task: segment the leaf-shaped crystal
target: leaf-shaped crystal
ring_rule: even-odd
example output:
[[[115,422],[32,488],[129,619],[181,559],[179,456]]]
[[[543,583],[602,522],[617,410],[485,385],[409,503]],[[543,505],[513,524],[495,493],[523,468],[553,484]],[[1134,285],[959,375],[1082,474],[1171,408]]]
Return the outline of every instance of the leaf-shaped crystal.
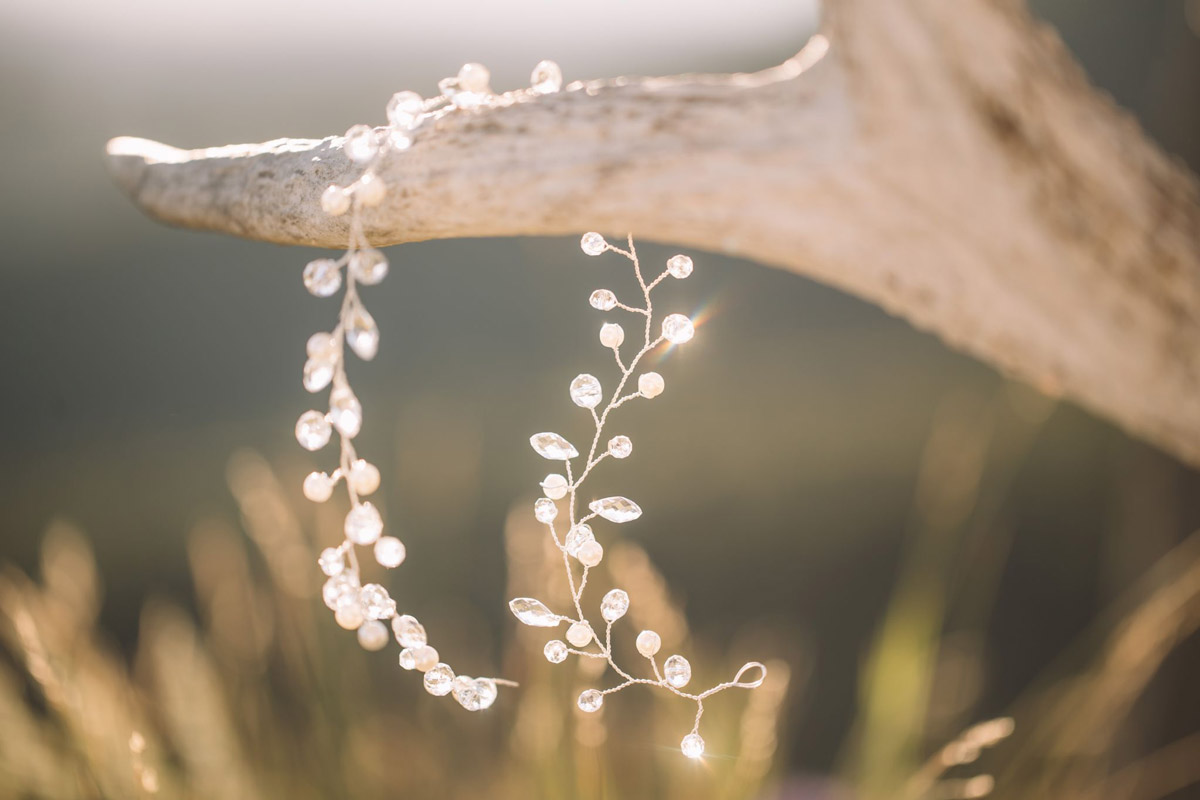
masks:
[[[557,627],[563,619],[555,614],[541,602],[535,599],[522,597],[511,600],[509,604],[510,609],[521,623],[535,627]]]
[[[346,329],[346,341],[354,352],[363,360],[372,360],[378,351],[380,334],[372,315],[359,305],[356,306],[351,313]]]
[[[542,432],[530,437],[531,446],[539,455],[551,460],[565,460],[577,457],[579,453],[573,445],[558,434],[550,432]]]
[[[641,516],[642,510],[635,502],[622,496],[613,496],[594,501],[589,504],[589,508],[595,513],[605,519],[615,523],[623,523],[634,520]]]

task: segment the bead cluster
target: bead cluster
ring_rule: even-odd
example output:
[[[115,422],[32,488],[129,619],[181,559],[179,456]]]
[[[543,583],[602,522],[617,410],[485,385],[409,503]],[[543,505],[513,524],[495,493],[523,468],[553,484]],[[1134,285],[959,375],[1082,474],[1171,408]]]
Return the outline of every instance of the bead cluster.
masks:
[[[589,411],[594,424],[594,435],[579,477],[574,477],[572,461],[581,454],[567,439],[554,432],[537,433],[529,439],[534,450],[546,459],[563,462],[564,474],[550,473],[540,484],[545,496],[534,502],[534,518],[546,525],[556,547],[561,551],[573,605],[573,614],[559,615],[537,599],[524,597],[510,600],[510,609],[520,622],[533,627],[557,628],[566,622],[565,642],[555,638],[546,643],[543,654],[552,663],[562,663],[570,655],[604,660],[624,681],[608,689],[587,689],[578,696],[578,707],[587,713],[599,711],[606,696],[636,684],[660,687],[696,703],[697,711],[691,731],[681,740],[680,748],[684,755],[694,759],[702,757],[706,745],[698,730],[706,698],[730,688],[756,688],[766,677],[766,666],[757,662],[746,663],[731,680],[695,694],[684,690],[693,676],[690,662],[682,655],[670,655],[660,666],[657,658],[662,642],[656,631],[644,630],[636,636],[635,648],[647,661],[651,677],[635,677],[616,663],[612,651],[612,626],[628,612],[631,597],[618,587],[606,592],[599,604],[603,635],[586,617],[581,602],[591,569],[600,564],[605,552],[589,523],[596,518],[619,524],[636,520],[643,513],[637,502],[622,496],[601,497],[588,503],[589,513],[577,519],[577,495],[587,476],[604,458],[626,459],[632,452],[632,441],[622,434],[609,439],[603,451],[597,454],[605,425],[615,409],[636,398],[655,398],[664,392],[665,382],[659,373],[645,370],[636,376],[636,389],[623,395],[643,357],[662,343],[681,345],[694,338],[694,324],[685,314],[666,314],[656,336],[651,293],[667,276],[683,280],[693,272],[693,259],[683,254],[668,259],[665,270],[647,284],[631,236],[626,250],[608,243],[600,233],[590,232],[582,237],[581,248],[589,257],[612,251],[629,259],[643,294],[644,307],[630,306],[620,302],[612,291],[599,288],[588,297],[590,306],[604,312],[619,309],[645,318],[643,344],[626,365],[620,350],[626,335],[620,323],[604,322],[599,334],[601,344],[612,351],[620,377],[606,405],[600,380],[586,373],[571,380],[568,392],[573,403]],[[556,527],[560,499],[565,501],[567,516],[564,536]]]
[[[364,498],[379,489],[381,476],[376,466],[358,457],[353,441],[363,426],[362,406],[348,383],[345,367],[346,347],[364,362],[375,358],[381,337],[376,323],[359,298],[359,287],[376,285],[388,275],[387,257],[368,243],[363,228],[361,211],[382,204],[388,188],[376,169],[387,154],[408,149],[421,126],[429,120],[454,111],[501,104],[526,95],[534,96],[557,92],[562,84],[561,70],[553,62],[543,61],[534,69],[529,89],[495,96],[489,87],[490,72],[481,64],[465,64],[456,77],[439,81],[440,96],[426,99],[411,91],[396,92],[386,107],[388,125],[378,128],[357,124],[347,131],[341,146],[348,160],[364,168],[360,176],[348,186],[330,185],[319,198],[324,211],[333,217],[350,213],[349,249],[338,259],[321,258],[308,263],[303,272],[303,284],[314,297],[329,298],[344,288],[338,322],[332,331],[312,334],[307,343],[302,385],[312,394],[329,388],[328,411],[308,410],[296,422],[295,435],[302,447],[313,452],[327,446],[336,431],[340,445],[339,466],[331,473],[314,471],[303,480],[303,493],[311,502],[329,501],[339,482],[344,482],[351,506],[343,525],[344,541],[321,552],[317,563],[328,578],[321,594],[339,626],[356,632],[360,646],[373,652],[389,644],[388,621],[400,647],[399,666],[424,673],[425,690],[436,696],[452,695],[467,710],[483,710],[495,703],[498,684],[512,685],[509,681],[456,675],[428,642],[424,626],[412,616],[397,613],[396,603],[381,584],[362,584],[355,546],[372,547],[375,560],[384,568],[396,568],[405,560],[406,550],[400,539],[383,533],[384,523],[378,508]]]

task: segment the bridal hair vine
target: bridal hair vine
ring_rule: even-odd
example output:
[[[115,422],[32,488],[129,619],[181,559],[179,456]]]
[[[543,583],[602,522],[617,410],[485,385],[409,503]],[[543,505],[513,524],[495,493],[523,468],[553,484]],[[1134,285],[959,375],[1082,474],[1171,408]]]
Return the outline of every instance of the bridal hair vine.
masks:
[[[347,186],[330,185],[321,196],[321,208],[331,216],[349,215],[348,250],[338,259],[320,258],[306,264],[302,282],[311,294],[326,299],[344,288],[337,324],[332,331],[312,334],[307,343],[302,385],[313,394],[329,388],[328,411],[310,410],[301,415],[295,427],[296,440],[310,452],[325,448],[336,431],[340,448],[338,467],[331,472],[313,471],[303,481],[303,494],[315,503],[329,500],[339,482],[344,482],[350,504],[341,545],[324,549],[318,563],[327,578],[321,595],[342,628],[356,631],[360,646],[373,652],[388,645],[387,620],[400,647],[399,662],[404,669],[423,672],[425,689],[434,696],[452,695],[467,710],[485,710],[495,702],[499,685],[516,685],[496,678],[472,678],[456,674],[429,643],[424,626],[412,615],[398,614],[396,602],[380,583],[362,584],[356,547],[371,547],[377,564],[391,570],[405,561],[406,548],[398,537],[383,534],[384,522],[378,509],[366,497],[380,488],[380,470],[357,454],[354,442],[363,425],[362,406],[347,381],[346,347],[365,362],[375,357],[381,337],[376,323],[359,296],[359,287],[377,285],[389,273],[387,257],[370,245],[364,233],[362,210],[380,205],[388,189],[376,169],[389,153],[407,150],[425,124],[448,114],[477,108],[498,106],[558,91],[563,80],[558,65],[545,60],[534,67],[529,88],[496,96],[489,87],[490,73],[482,64],[465,64],[456,77],[439,81],[440,95],[427,99],[410,90],[396,93],[387,105],[388,126],[355,125],[347,131],[341,146],[348,160],[363,168],[359,177]]]
[[[730,688],[756,689],[766,677],[766,667],[757,661],[742,665],[732,680],[695,693],[685,690],[693,675],[690,663],[683,655],[671,655],[660,665],[657,658],[662,642],[658,633],[644,629],[635,638],[636,651],[648,661],[643,671],[653,677],[638,677],[618,664],[613,655],[613,625],[627,613],[631,600],[626,591],[614,587],[603,596],[599,605],[603,634],[589,621],[581,603],[591,569],[600,564],[605,552],[588,522],[598,518],[617,524],[633,521],[643,514],[638,504],[623,496],[605,497],[588,502],[589,513],[577,518],[577,497],[587,477],[605,458],[624,459],[632,453],[632,441],[624,434],[611,437],[603,451],[597,454],[604,429],[613,411],[635,398],[655,398],[665,390],[663,376],[650,370],[636,376],[636,389],[625,390],[643,358],[661,344],[680,345],[692,340],[695,330],[691,318],[674,312],[663,317],[657,337],[651,293],[668,276],[682,280],[693,272],[693,259],[683,254],[669,258],[664,271],[647,284],[631,236],[626,250],[608,243],[600,233],[585,233],[580,246],[588,256],[598,256],[608,251],[620,254],[630,261],[643,295],[641,307],[623,304],[609,289],[596,289],[588,299],[594,309],[607,312],[616,309],[645,317],[642,346],[626,365],[620,350],[626,335],[621,324],[604,321],[599,332],[600,345],[611,350],[620,376],[606,404],[600,380],[589,374],[580,374],[569,383],[570,400],[590,413],[594,426],[593,438],[577,478],[571,462],[581,454],[567,439],[554,432],[534,434],[530,440],[533,449],[546,459],[562,462],[564,472],[547,475],[540,485],[545,496],[534,502],[534,517],[545,525],[562,558],[574,608],[566,615],[556,613],[536,598],[522,597],[511,600],[508,606],[520,622],[533,627],[556,628],[567,622],[566,642],[555,638],[546,643],[543,654],[552,663],[562,663],[570,655],[603,660],[623,681],[607,689],[587,688],[576,701],[583,712],[597,712],[607,696],[638,684],[664,689],[697,704],[693,727],[682,739],[680,747],[684,755],[695,760],[704,755],[705,743],[698,731],[706,698]],[[556,524],[559,500],[565,500],[567,519],[562,537]]]

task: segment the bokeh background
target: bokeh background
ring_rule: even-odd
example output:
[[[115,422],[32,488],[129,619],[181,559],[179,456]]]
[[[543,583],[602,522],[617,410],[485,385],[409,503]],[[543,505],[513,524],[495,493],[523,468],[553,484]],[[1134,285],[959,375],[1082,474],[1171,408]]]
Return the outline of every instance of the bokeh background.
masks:
[[[1200,474],[1074,407],[1025,389],[871,306],[788,273],[697,251],[695,276],[663,288],[667,306],[705,317],[695,341],[664,359],[667,393],[618,417],[636,453],[600,474],[595,489],[627,492],[647,509],[612,571],[655,597],[663,619],[687,616],[678,641],[715,682],[752,657],[777,666],[760,700],[728,693],[705,716],[712,755],[699,769],[673,752],[688,711],[621,694],[598,721],[581,720],[570,700],[592,677],[541,660],[541,638],[516,632],[503,603],[542,569],[527,509],[548,466],[527,447],[530,433],[552,429],[579,438],[588,424],[565,394],[575,373],[609,374],[588,292],[633,285],[620,259],[587,259],[569,239],[447,241],[388,248],[393,274],[366,297],[384,335],[378,359],[351,374],[368,420],[359,448],[385,475],[379,502],[411,554],[388,588],[433,630],[447,659],[470,672],[522,678],[480,722],[394,666],[394,650],[363,655],[320,605],[310,551],[338,540],[338,509],[313,509],[300,498],[299,477],[328,463],[296,447],[291,426],[311,402],[299,381],[306,336],[331,325],[337,305],[306,294],[299,271],[316,252],[164,228],[141,217],[106,178],[102,155],[106,139],[127,133],[189,147],[337,133],[355,122],[382,122],[386,99],[401,87],[427,93],[469,59],[489,65],[497,91],[522,85],[538,59],[557,59],[568,79],[766,68],[793,54],[820,21],[816,2],[463,2],[450,4],[235,0],[51,2],[0,5],[0,146],[5,153],[0,298],[0,561],[8,565],[0,594],[0,797],[134,796],[125,789],[176,796],[711,797],[956,796],[987,788],[970,777],[995,773],[997,797],[1200,797],[1200,644],[1195,641]],[[1060,33],[1091,77],[1181,161],[1200,169],[1200,1],[1035,0],[1032,10]],[[1017,730],[974,763],[925,780],[919,765],[975,722],[1012,714]],[[659,264],[679,248],[644,241],[643,260]]]

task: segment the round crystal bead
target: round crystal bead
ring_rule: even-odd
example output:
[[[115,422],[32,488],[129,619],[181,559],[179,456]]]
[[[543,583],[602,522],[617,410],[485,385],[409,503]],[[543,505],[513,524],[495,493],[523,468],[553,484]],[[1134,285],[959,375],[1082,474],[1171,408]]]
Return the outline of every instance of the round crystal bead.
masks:
[[[671,655],[664,664],[663,671],[664,677],[669,684],[676,688],[682,688],[690,681],[692,672],[690,664],[687,659],[679,655]]]
[[[368,125],[359,124],[352,127],[346,132],[343,144],[343,149],[347,157],[356,164],[364,164],[370,161],[377,153],[377,140],[374,130]]]
[[[638,652],[645,657],[651,658],[657,654],[661,647],[661,637],[655,631],[649,630],[643,630],[638,635],[635,642]]]
[[[343,572],[345,568],[345,561],[341,551],[335,548],[325,548],[319,556],[318,563],[320,568],[324,574],[330,577],[336,576]]]
[[[438,663],[425,672],[424,681],[425,688],[432,696],[443,696],[452,692],[455,676],[453,670],[446,663]]]
[[[360,646],[369,651],[378,651],[387,645],[388,637],[386,626],[378,620],[369,620],[358,627],[357,636]]]
[[[358,434],[361,429],[362,421],[362,406],[350,388],[344,385],[334,387],[330,395],[330,420],[335,428],[344,436],[352,438]]]
[[[299,444],[307,450],[314,451],[324,447],[330,440],[332,429],[327,419],[319,411],[311,410],[301,415],[296,425],[295,434]]]
[[[305,477],[303,484],[303,494],[308,500],[319,503],[327,501],[331,497],[336,481],[324,472],[314,471]]]
[[[565,477],[560,474],[555,473],[547,475],[540,484],[547,498],[554,500],[562,499],[568,492],[569,485]]]
[[[324,212],[332,216],[340,216],[344,214],[349,210],[351,203],[351,197],[349,193],[341,187],[335,185],[331,185],[324,190],[321,197],[321,205]]]
[[[628,457],[632,451],[632,443],[629,437],[622,435],[618,435],[609,440],[608,445],[608,452],[615,458],[622,459]]]
[[[336,293],[341,286],[342,280],[340,269],[336,261],[329,259],[316,259],[307,264],[303,272],[303,282],[307,290],[316,297],[327,297]]]
[[[371,360],[377,354],[380,336],[377,325],[372,316],[360,305],[356,305],[351,313],[346,326],[346,341],[357,356],[364,360]]]
[[[593,640],[593,634],[590,625],[581,621],[572,623],[567,630],[566,637],[568,641],[574,646],[578,648],[587,646]]]
[[[688,277],[693,272],[693,260],[687,255],[680,254],[671,257],[667,262],[667,270],[674,278],[681,279]]]
[[[589,232],[584,234],[581,240],[581,248],[586,255],[593,256],[597,256],[603,253],[607,249],[608,245],[606,241],[602,235],[596,232]]]
[[[369,619],[377,620],[390,618],[395,614],[396,602],[389,595],[385,588],[377,583],[365,584],[360,591],[359,598]]]
[[[681,344],[690,341],[694,335],[694,326],[689,318],[681,314],[670,314],[662,321],[662,334],[671,344]]]
[[[406,547],[398,538],[391,536],[383,536],[377,540],[374,546],[374,555],[377,562],[382,566],[390,569],[398,567],[404,560],[406,556]]]
[[[330,362],[335,362],[337,358],[337,341],[331,333],[321,331],[311,335],[306,344],[306,354],[313,359]]]
[[[702,757],[705,749],[705,742],[699,734],[695,733],[690,733],[681,740],[681,750],[684,755],[692,759],[698,759]]]
[[[581,710],[591,713],[597,711],[602,707],[604,698],[602,694],[598,691],[593,689],[588,689],[581,693],[578,699],[578,705]]]
[[[543,60],[536,65],[531,74],[531,89],[538,94],[548,94],[560,91],[563,79],[561,69],[556,62],[549,60]]]
[[[604,554],[604,550],[600,543],[593,540],[582,545],[579,550],[577,557],[581,564],[590,568],[598,566],[601,562]]]
[[[585,523],[579,523],[571,528],[567,534],[565,539],[564,546],[568,554],[573,557],[578,557],[582,548],[589,543],[594,542],[594,534],[590,526]]]
[[[454,679],[452,690],[453,697],[463,708],[469,711],[477,711],[482,709],[476,682],[473,678],[465,676],[459,676]]]
[[[593,409],[602,401],[602,389],[599,380],[590,374],[581,374],[572,381],[569,388],[570,397],[575,404],[581,407]]]
[[[609,348],[617,348],[623,343],[625,334],[623,329],[618,323],[604,323],[601,328],[599,338],[602,345]]]
[[[614,622],[624,616],[628,610],[630,602],[628,594],[620,589],[614,589],[606,593],[601,602],[601,615],[608,622]]]
[[[366,285],[377,285],[387,276],[389,267],[387,259],[382,252],[374,248],[366,248],[354,252],[349,258],[349,267],[356,280]]]
[[[589,303],[593,308],[604,311],[610,310],[616,307],[618,302],[615,295],[612,291],[605,289],[597,289],[590,294],[589,299]]]
[[[423,109],[423,101],[419,93],[408,90],[395,93],[387,105],[386,113],[390,124],[400,129],[409,129],[415,126]]]
[[[554,639],[547,642],[544,648],[544,655],[549,662],[555,664],[562,663],[568,656],[568,648],[566,644],[560,640]]]
[[[394,617],[392,621],[392,628],[398,642],[403,648],[418,649],[427,645],[427,634],[422,624],[415,618],[407,614]]]
[[[363,459],[356,459],[350,466],[348,478],[350,484],[359,495],[371,495],[380,487],[380,474],[378,468]]]
[[[372,545],[379,539],[384,525],[379,511],[369,502],[363,502],[350,510],[345,519],[344,530],[347,539],[356,544],[363,545]]]
[[[656,372],[648,372],[639,376],[638,381],[638,389],[640,394],[644,397],[649,398],[653,398],[661,395],[665,387],[665,383],[661,375]]]
[[[347,596],[357,597],[359,586],[358,577],[352,573],[343,571],[325,582],[322,589],[322,599],[331,610],[336,610],[342,597]]]
[[[477,678],[475,681],[475,689],[477,696],[477,710],[485,710],[493,705],[498,695],[498,689],[494,680],[490,678]]]
[[[334,363],[328,360],[315,358],[308,358],[304,366],[303,373],[303,384],[305,389],[310,392],[317,392],[329,385],[334,375]]]
[[[400,666],[406,670],[413,670],[416,666],[416,660],[413,649],[406,648],[401,650],[398,661]]]
[[[534,503],[535,516],[538,521],[544,523],[550,523],[557,517],[557,507],[553,500],[546,498],[540,498]]]

